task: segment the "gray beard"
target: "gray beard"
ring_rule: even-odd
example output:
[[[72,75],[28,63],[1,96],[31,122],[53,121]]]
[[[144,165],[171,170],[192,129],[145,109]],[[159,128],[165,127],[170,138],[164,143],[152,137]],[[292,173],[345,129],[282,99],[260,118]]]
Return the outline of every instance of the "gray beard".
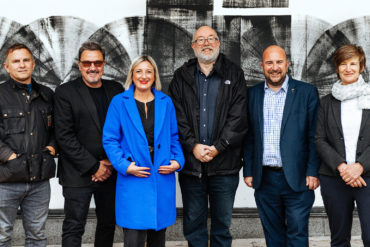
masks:
[[[201,52],[197,53],[194,50],[194,53],[198,60],[202,63],[206,64],[213,63],[217,58],[219,54],[219,48],[215,48],[217,49],[213,49],[213,53],[209,55],[202,54]]]

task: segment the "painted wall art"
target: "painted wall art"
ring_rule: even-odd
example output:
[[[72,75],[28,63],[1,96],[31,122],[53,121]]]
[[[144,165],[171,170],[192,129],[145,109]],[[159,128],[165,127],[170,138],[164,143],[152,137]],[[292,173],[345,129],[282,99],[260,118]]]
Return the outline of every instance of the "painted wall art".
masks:
[[[320,19],[311,16],[271,15],[257,16],[213,15],[213,0],[200,1],[194,0],[179,1],[181,0],[147,0],[146,16],[127,17],[99,26],[83,19],[71,16],[52,16],[36,20],[26,26],[0,16],[0,57],[4,57],[4,53],[10,45],[18,42],[25,43],[33,52],[36,62],[34,76],[36,80],[52,88],[80,76],[77,65],[79,45],[88,40],[93,40],[102,44],[106,51],[105,78],[124,82],[131,62],[136,57],[142,54],[152,55],[157,62],[165,91],[172,78],[174,71],[194,55],[191,46],[193,32],[201,25],[211,25],[218,32],[221,42],[221,52],[225,53],[232,61],[243,68],[248,86],[254,85],[263,79],[260,64],[263,49],[272,44],[277,44],[284,48],[290,61],[290,74],[297,79],[301,79],[318,86],[321,95],[328,93],[332,84],[336,79],[336,73],[332,63],[333,52],[341,45],[349,43],[356,43],[364,47],[365,53],[370,54],[370,17],[365,16],[347,20],[334,26]],[[289,7],[289,0],[266,1],[223,0],[223,6],[247,8],[256,7]],[[0,70],[0,82],[7,80],[8,75],[2,66]],[[364,72],[365,80],[369,79],[369,64]]]

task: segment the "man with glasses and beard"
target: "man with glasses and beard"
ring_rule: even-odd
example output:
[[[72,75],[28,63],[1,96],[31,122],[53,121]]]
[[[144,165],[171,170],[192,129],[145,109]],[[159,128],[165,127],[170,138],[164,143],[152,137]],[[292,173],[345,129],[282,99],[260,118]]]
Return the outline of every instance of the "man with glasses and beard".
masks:
[[[287,75],[289,64],[284,50],[280,46],[273,45],[266,48],[262,56],[261,66],[266,80],[249,89],[248,94],[249,129],[247,135],[244,158],[244,180],[247,186],[255,188],[255,199],[263,227],[267,246],[283,247],[288,246],[308,246],[308,222],[310,211],[314,202],[314,191],[319,185],[318,175],[319,161],[318,156],[315,150],[314,138],[319,100],[317,89],[313,85],[292,79]]]
[[[186,160],[185,165],[179,176],[183,202],[184,217],[183,226],[184,234],[189,246],[202,247],[208,246],[207,214],[209,202],[211,217],[210,242],[212,247],[221,246],[231,246],[232,237],[229,231],[235,194],[239,181],[239,171],[242,165],[242,144],[247,128],[246,96],[247,90],[244,74],[241,68],[230,61],[224,55],[219,53],[220,43],[217,33],[210,26],[202,26],[193,35],[192,47],[196,58],[191,59],[175,71],[174,77],[169,87],[169,93],[176,108],[180,140]]]
[[[102,129],[109,104],[112,98],[123,91],[122,85],[117,82],[101,79],[104,71],[105,59],[105,52],[99,44],[94,42],[84,42],[79,50],[79,57],[78,66],[81,73],[81,77],[61,85],[55,90],[55,128],[57,142],[60,148],[60,152],[58,169],[59,181],[63,188],[65,218],[63,223],[62,246],[68,247],[81,246],[81,239],[83,235],[92,195],[94,195],[96,209],[97,223],[95,237],[95,246],[107,247],[113,245],[115,226],[115,193],[116,173],[106,155],[102,145]]]

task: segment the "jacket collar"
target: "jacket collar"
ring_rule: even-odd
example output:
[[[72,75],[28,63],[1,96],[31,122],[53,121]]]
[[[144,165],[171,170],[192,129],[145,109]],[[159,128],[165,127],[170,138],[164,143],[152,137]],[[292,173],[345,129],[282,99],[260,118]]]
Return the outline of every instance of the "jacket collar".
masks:
[[[41,96],[44,101],[49,102],[50,99],[49,98],[46,93],[43,89],[40,84],[36,82],[32,77],[31,80],[32,87],[31,96],[31,101],[39,96]],[[21,83],[11,78],[10,77],[9,82],[11,86],[14,90],[23,90],[28,92],[28,88],[26,84]]]
[[[135,86],[131,85],[129,89],[122,94],[123,99],[124,99],[128,114],[134,124],[135,127],[142,137],[146,139],[145,133],[137,106],[135,100],[134,96]],[[157,139],[165,119],[167,107],[164,104],[164,100],[167,96],[163,93],[159,91],[158,92],[155,88],[151,88],[152,92],[154,95],[154,104],[155,110],[154,108],[155,113],[154,122],[154,140]]]

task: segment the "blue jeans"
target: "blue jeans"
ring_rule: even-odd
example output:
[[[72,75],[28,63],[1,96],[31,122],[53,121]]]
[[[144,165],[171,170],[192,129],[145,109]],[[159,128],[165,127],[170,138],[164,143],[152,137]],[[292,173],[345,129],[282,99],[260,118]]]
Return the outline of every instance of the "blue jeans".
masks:
[[[239,174],[228,175],[206,176],[200,178],[180,173],[179,180],[181,188],[184,214],[183,225],[184,236],[187,240],[190,247],[208,247],[208,241],[207,219],[208,211],[208,199],[209,201],[211,218],[210,243],[210,247],[231,247],[232,239],[229,229],[232,216],[232,212],[236,191],[239,181]]]
[[[306,191],[296,192],[291,189],[287,182],[283,171],[271,171],[273,170],[263,168],[263,175],[260,187],[255,192],[255,198],[258,210],[262,223],[266,241],[266,245],[269,247],[308,247],[308,224],[310,212],[315,198],[313,191],[307,189]]]
[[[18,208],[20,207],[25,235],[26,235],[25,242],[25,247],[37,247],[46,246],[45,225],[47,219],[50,199],[50,185],[49,180],[45,181],[32,183],[0,183],[0,247],[7,247],[11,246],[11,239],[13,230],[13,226],[17,215]]]

